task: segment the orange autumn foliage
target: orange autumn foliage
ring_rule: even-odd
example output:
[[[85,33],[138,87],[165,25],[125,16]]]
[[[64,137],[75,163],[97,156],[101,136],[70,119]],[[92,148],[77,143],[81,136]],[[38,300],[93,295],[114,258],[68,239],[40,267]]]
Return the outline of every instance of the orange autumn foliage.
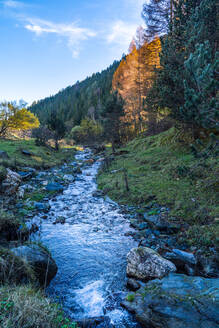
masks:
[[[144,123],[147,119],[147,114],[144,110],[144,103],[148,92],[152,85],[154,76],[154,68],[160,68],[160,59],[159,54],[161,50],[161,43],[158,37],[149,43],[145,42],[142,46],[138,48],[132,43],[131,51],[121,62],[118,68],[114,74],[112,85],[114,90],[117,90],[123,99],[125,104],[125,117],[123,120],[130,125],[135,133],[141,132],[144,128]]]

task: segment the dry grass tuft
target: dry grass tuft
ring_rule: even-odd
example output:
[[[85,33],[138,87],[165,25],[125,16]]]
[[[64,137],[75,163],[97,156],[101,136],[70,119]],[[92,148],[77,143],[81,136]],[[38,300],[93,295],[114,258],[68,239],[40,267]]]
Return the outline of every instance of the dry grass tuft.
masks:
[[[1,288],[0,289],[0,324],[1,328],[75,328],[77,327],[76,323],[72,323],[69,319],[64,318],[63,312],[62,312],[57,304],[53,304],[49,299],[44,296],[42,291],[33,289],[33,286],[21,286],[12,288],[6,286]]]

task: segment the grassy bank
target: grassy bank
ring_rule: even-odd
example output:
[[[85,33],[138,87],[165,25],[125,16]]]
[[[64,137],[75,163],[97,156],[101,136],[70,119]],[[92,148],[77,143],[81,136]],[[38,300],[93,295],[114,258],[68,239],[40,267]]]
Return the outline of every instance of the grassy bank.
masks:
[[[62,148],[62,146],[58,152],[54,150],[46,147],[41,146],[41,147],[35,145],[34,139],[26,140],[8,140],[0,139],[0,151],[6,151],[10,159],[0,159],[0,166],[13,168],[22,167],[30,167],[38,169],[41,168],[49,168],[53,166],[59,165],[66,161],[72,159],[75,152],[75,149],[69,145],[69,148]],[[23,155],[22,150],[28,151],[32,155]]]
[[[8,286],[0,287],[0,326],[3,328],[36,328],[34,327],[43,328],[75,328],[77,327],[76,323],[71,322],[70,320],[65,318],[63,312],[57,304],[53,304],[48,298],[46,298],[43,292],[34,288],[33,286],[29,285],[25,286],[18,286],[10,287]]]
[[[195,158],[191,152],[190,147],[182,145],[175,135],[175,131],[172,129],[168,131],[152,137],[138,138],[127,144],[128,145],[120,150],[121,155],[115,157],[108,170],[103,170],[99,175],[98,180],[99,188],[105,190],[111,198],[125,204],[136,204],[143,207],[152,202],[170,207],[170,216],[176,217],[179,221],[189,223],[190,229],[186,232],[191,243],[197,243],[208,246],[219,242],[219,225],[217,221],[219,209],[217,202],[218,190],[218,183],[217,179],[219,168],[217,158],[213,157],[209,158],[204,161]],[[123,169],[127,171],[128,186],[130,190],[126,191]]]
[[[8,202],[2,204],[4,208],[0,208],[0,311],[0,327],[5,328],[74,328],[78,325],[66,318],[59,305],[52,303],[45,295],[42,289],[39,289],[33,270],[28,264],[20,258],[13,255],[9,250],[10,246],[8,242],[12,241],[12,246],[15,244],[19,245],[24,243],[28,239],[29,233],[25,223],[27,212],[34,209],[24,206],[20,212],[15,209],[16,201],[13,202],[15,212],[12,207],[12,202],[9,211]],[[0,184],[6,178],[6,167],[16,171],[24,171],[26,167],[38,169],[48,169],[54,166],[60,165],[68,161],[73,160],[75,152],[74,148],[65,144],[61,146],[59,151],[56,151],[51,148],[36,146],[34,139],[26,140],[6,140],[0,139],[0,151],[5,151],[9,158],[4,158],[0,159]],[[28,198],[32,201],[41,201],[46,196],[50,195],[50,192],[39,189],[24,194],[24,201]],[[23,154],[23,149],[29,154]]]

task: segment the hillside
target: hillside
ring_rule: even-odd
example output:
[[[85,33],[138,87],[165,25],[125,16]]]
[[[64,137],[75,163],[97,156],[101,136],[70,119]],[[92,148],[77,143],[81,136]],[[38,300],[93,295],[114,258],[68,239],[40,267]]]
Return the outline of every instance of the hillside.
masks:
[[[99,73],[94,74],[81,82],[77,82],[75,85],[65,88],[55,95],[33,103],[29,108],[33,113],[37,115],[41,123],[44,124],[52,112],[57,112],[57,114],[66,124],[68,121],[71,126],[80,124],[81,120],[87,115],[93,118],[93,117],[98,118],[100,110],[105,103],[107,98],[109,95],[112,88],[112,81],[114,73],[119,65],[119,61],[115,61],[111,66]]]
[[[180,237],[182,242],[192,245],[203,247],[213,247],[218,245],[218,204],[217,200],[218,182],[216,177],[219,170],[217,156],[212,156],[206,159],[195,158],[187,144],[183,145],[180,136],[177,136],[176,129],[172,128],[167,131],[152,137],[139,137],[128,143],[125,147],[120,149],[109,167],[101,171],[98,178],[99,188],[109,195],[112,199],[123,204],[136,205],[144,212],[147,208],[151,208],[153,212],[157,210],[157,206],[165,206],[170,209],[169,216],[170,220],[176,220],[181,224],[187,225],[187,232],[184,231]],[[129,190],[127,192],[123,170],[126,170]]]

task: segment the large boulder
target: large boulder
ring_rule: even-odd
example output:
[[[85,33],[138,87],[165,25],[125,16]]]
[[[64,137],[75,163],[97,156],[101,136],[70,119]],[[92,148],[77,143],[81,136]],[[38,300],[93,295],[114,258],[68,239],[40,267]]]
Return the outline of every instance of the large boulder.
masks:
[[[14,255],[23,259],[32,267],[35,273],[37,278],[42,286],[48,286],[50,282],[55,276],[57,272],[57,266],[55,262],[52,258],[50,254],[43,248],[37,245],[27,245],[29,246],[24,245],[26,246],[21,246],[16,248],[12,248],[11,251]]]
[[[61,184],[54,182],[52,183],[48,183],[46,187],[46,190],[50,192],[61,192],[65,189],[64,188]]]
[[[152,279],[161,278],[165,276],[170,272],[175,272],[176,268],[174,264],[168,260],[165,259],[152,249],[145,247],[141,247],[137,248],[133,248],[128,254],[127,257],[127,276],[131,277],[145,281]]]
[[[219,328],[219,279],[209,279],[198,277],[189,277],[184,275],[171,273],[168,277],[166,277],[161,280],[154,280],[149,282],[137,292],[130,303],[126,300],[122,302],[122,305],[131,312],[135,314],[137,321],[142,324],[143,327],[164,328]]]
[[[5,194],[6,195],[12,195],[16,194],[21,183],[21,179],[20,175],[13,171],[7,168],[7,172],[6,177],[2,182],[1,187],[1,192]]]

